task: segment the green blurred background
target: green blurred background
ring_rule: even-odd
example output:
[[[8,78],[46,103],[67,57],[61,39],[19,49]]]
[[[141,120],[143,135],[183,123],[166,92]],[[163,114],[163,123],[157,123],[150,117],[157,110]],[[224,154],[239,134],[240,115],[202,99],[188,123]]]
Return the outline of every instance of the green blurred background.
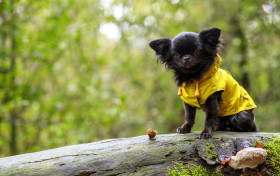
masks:
[[[280,130],[280,68],[279,62],[280,52],[280,4],[277,0],[142,0],[0,0],[0,134],[0,157],[48,149],[67,145],[91,142],[111,138],[128,137],[146,134],[147,128],[154,128],[161,134],[175,132],[177,127],[184,123],[184,113],[181,100],[177,95],[177,88],[173,81],[173,76],[171,72],[166,71],[163,65],[157,64],[155,55],[148,45],[149,41],[157,38],[166,37],[172,38],[182,31],[191,31],[198,32],[206,28],[217,27],[221,28],[225,46],[222,55],[223,60],[222,67],[230,71],[235,78],[246,88],[255,101],[259,108],[255,111],[256,121],[261,131],[276,132]],[[197,115],[194,131],[202,130],[204,123],[204,113],[200,110]]]

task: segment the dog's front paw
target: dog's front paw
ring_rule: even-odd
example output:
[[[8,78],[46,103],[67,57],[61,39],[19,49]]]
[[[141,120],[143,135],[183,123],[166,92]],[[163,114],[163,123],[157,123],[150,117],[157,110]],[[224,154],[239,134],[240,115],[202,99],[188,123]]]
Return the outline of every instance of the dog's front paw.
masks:
[[[177,128],[177,133],[181,134],[185,133],[189,133],[191,131],[191,127],[185,126]]]
[[[208,133],[202,132],[200,135],[199,139],[207,139],[212,138],[212,135]]]

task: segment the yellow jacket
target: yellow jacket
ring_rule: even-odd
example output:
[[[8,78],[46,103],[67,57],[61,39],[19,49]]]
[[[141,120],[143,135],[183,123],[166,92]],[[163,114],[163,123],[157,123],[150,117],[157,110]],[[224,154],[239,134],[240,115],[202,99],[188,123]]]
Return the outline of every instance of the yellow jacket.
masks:
[[[252,99],[244,88],[239,85],[237,81],[233,78],[229,72],[219,68],[222,60],[218,54],[213,64],[207,72],[203,76],[200,80],[193,81],[193,82],[188,84],[184,83],[179,87],[178,94],[184,102],[193,107],[200,108],[204,109],[204,105],[208,97],[214,93],[218,91],[223,91],[221,95],[222,99],[220,103],[220,108],[218,116],[221,117],[232,115],[245,110],[255,109],[257,107]]]

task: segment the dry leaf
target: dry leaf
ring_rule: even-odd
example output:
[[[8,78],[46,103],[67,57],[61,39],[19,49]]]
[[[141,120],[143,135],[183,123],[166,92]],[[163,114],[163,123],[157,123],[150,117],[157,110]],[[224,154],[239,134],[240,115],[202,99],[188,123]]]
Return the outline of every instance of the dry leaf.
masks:
[[[223,160],[221,164],[223,164],[224,165],[229,163],[231,159],[231,158],[233,155],[229,157],[224,160]]]
[[[257,141],[256,143],[256,147],[259,148],[264,149],[263,145],[262,144],[262,143]]]

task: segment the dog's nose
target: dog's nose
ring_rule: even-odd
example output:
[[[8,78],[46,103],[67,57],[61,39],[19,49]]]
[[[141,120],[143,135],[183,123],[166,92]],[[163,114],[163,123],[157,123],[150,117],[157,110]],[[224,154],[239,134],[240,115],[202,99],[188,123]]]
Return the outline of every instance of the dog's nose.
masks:
[[[184,62],[186,62],[190,60],[189,56],[184,56],[183,59]]]

